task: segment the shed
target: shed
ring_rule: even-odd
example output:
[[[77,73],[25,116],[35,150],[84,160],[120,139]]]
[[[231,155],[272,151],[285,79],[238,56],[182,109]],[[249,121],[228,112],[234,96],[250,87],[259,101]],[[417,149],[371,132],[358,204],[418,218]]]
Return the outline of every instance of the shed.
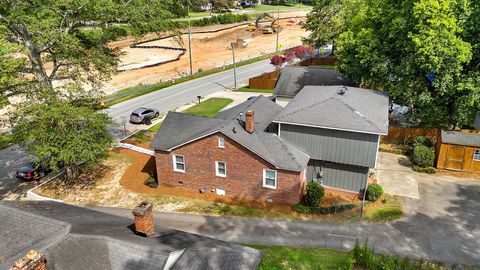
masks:
[[[441,168],[448,169],[466,171],[480,171],[480,134],[459,132],[455,131],[446,131],[442,130],[440,139],[437,143],[437,168]]]

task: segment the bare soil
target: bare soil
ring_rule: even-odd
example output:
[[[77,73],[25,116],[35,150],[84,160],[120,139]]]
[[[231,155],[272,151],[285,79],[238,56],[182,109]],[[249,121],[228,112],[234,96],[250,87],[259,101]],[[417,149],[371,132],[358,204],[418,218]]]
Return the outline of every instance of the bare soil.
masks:
[[[261,31],[253,32],[246,31],[246,26],[240,26],[232,29],[213,33],[192,35],[192,47],[193,71],[206,70],[227,65],[232,63],[232,51],[227,47],[238,39],[245,39],[248,43],[247,48],[240,48],[236,50],[236,61],[246,60],[274,52],[276,41],[276,34],[262,34]],[[180,60],[158,66],[116,73],[105,87],[105,92],[110,93],[117,90],[142,84],[156,83],[176,78],[180,75],[189,73],[188,44],[188,35],[184,35],[179,38],[170,38],[146,43],[141,45],[157,45],[187,48],[187,52]],[[111,43],[110,47],[119,49],[122,53],[119,65],[122,69],[168,59],[174,59],[181,52],[158,49],[152,49],[132,48],[128,47],[136,41],[132,38]],[[282,48],[286,48],[301,45],[301,39],[309,34],[298,25],[286,26],[286,21],[282,21],[279,36],[279,43]],[[228,27],[228,25],[218,25],[194,29],[193,31],[217,29]],[[305,16],[305,12],[283,13],[282,16]],[[159,36],[155,34],[149,34],[142,40],[148,40]],[[263,26],[269,24],[264,22]]]

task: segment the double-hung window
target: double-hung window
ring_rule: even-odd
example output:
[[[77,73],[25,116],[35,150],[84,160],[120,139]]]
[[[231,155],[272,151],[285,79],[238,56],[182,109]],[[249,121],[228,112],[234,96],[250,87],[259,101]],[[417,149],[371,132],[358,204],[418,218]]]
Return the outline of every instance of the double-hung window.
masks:
[[[173,155],[173,167],[174,171],[179,172],[185,172],[185,160],[184,156],[180,155]]]
[[[475,161],[480,161],[480,149],[476,149],[474,150],[473,159]]]
[[[222,177],[226,177],[227,171],[226,163],[225,162],[217,161],[215,163],[216,176]]]
[[[277,185],[277,172],[276,170],[264,169],[263,172],[263,187],[267,188],[276,189]]]
[[[218,147],[221,148],[225,148],[225,142],[224,137],[218,137]]]

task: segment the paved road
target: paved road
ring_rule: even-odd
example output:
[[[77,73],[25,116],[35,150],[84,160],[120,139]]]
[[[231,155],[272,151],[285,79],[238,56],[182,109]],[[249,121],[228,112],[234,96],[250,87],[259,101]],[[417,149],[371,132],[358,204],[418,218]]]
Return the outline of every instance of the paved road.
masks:
[[[20,197],[24,190],[33,186],[34,182],[27,182],[20,180],[15,177],[15,170],[27,164],[29,161],[25,156],[24,152],[18,145],[14,145],[0,151],[0,200],[5,199],[16,199]]]
[[[155,224],[232,242],[261,244],[266,245],[282,245],[308,247],[324,247],[350,249],[354,244],[354,239],[358,237],[362,242],[368,239],[378,252],[386,252],[411,257],[432,259],[450,264],[461,263],[480,265],[480,185],[462,185],[429,179],[419,180],[419,190],[422,200],[406,199],[405,210],[407,215],[394,223],[326,222],[294,221],[276,221],[260,219],[253,219],[218,217],[210,217],[193,215],[162,213],[154,213]],[[94,208],[99,211],[132,218],[131,209],[109,208]]]
[[[218,73],[176,85],[154,92],[114,105],[106,110],[114,120],[118,124],[116,128],[112,128],[112,133],[118,138],[123,137],[124,133],[122,124],[122,117],[128,120],[130,113],[135,109],[139,107],[149,107],[157,109],[162,113],[166,113],[169,111],[186,103],[197,100],[197,96],[205,96],[213,93],[219,91],[234,87],[233,70],[228,70],[223,72]],[[249,78],[274,70],[273,66],[269,62],[269,60],[265,60],[237,68],[237,85],[247,83]],[[134,125],[127,123],[127,132],[130,133],[136,129]]]

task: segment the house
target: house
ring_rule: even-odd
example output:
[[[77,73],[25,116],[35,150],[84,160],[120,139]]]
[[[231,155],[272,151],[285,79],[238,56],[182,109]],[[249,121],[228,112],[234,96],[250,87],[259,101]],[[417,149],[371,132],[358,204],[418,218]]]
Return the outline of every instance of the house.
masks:
[[[388,125],[388,97],[386,92],[348,87],[338,86],[305,86],[285,108],[262,96],[252,99],[220,113],[216,118],[212,118],[169,112],[151,144],[155,151],[158,180],[160,184],[182,187],[203,192],[215,192],[220,195],[232,196],[247,200],[293,204],[299,202],[304,192],[306,181],[318,181],[327,188],[357,194],[365,190],[370,168],[375,167],[380,135],[387,134]]]
[[[67,204],[43,201],[14,201],[0,203],[0,225],[3,229],[0,235],[0,269],[46,269],[53,270],[116,269],[120,270],[137,269],[183,269],[233,269],[244,270],[257,268],[262,256],[261,251],[231,243],[163,227],[159,224],[155,224],[155,233],[148,238],[134,233],[135,229],[131,229],[133,220]],[[35,260],[23,268],[9,268],[31,249],[39,250],[45,256],[39,260]],[[31,263],[43,264],[44,268],[39,265],[35,266]]]
[[[385,91],[381,91],[341,86],[305,86],[285,107],[282,112],[272,121],[278,124],[278,133],[279,137],[293,144],[310,156],[307,173],[307,181],[319,181],[325,186],[335,190],[359,193],[363,191],[367,184],[370,168],[376,167],[380,136],[388,134],[388,96]]]
[[[173,112],[169,112],[151,144],[155,151],[156,159],[157,177],[160,184],[172,186],[180,186],[188,189],[229,195],[247,200],[270,201],[289,204],[297,203],[301,198],[304,189],[306,169],[310,156],[277,135],[272,120],[282,111],[282,107],[276,104],[270,99],[263,96],[259,96],[227,110],[220,112],[216,118],[197,116]]]
[[[447,131],[441,130],[440,138],[437,142],[437,168],[444,169],[442,168],[448,169],[466,171],[480,171],[480,134],[458,132],[456,131]]]
[[[355,86],[354,84],[350,83],[337,71],[331,68],[323,68],[307,66],[290,66],[282,69],[282,71],[276,83],[274,93],[276,102],[283,107],[290,101],[307,85],[316,85],[320,86],[339,85]]]

